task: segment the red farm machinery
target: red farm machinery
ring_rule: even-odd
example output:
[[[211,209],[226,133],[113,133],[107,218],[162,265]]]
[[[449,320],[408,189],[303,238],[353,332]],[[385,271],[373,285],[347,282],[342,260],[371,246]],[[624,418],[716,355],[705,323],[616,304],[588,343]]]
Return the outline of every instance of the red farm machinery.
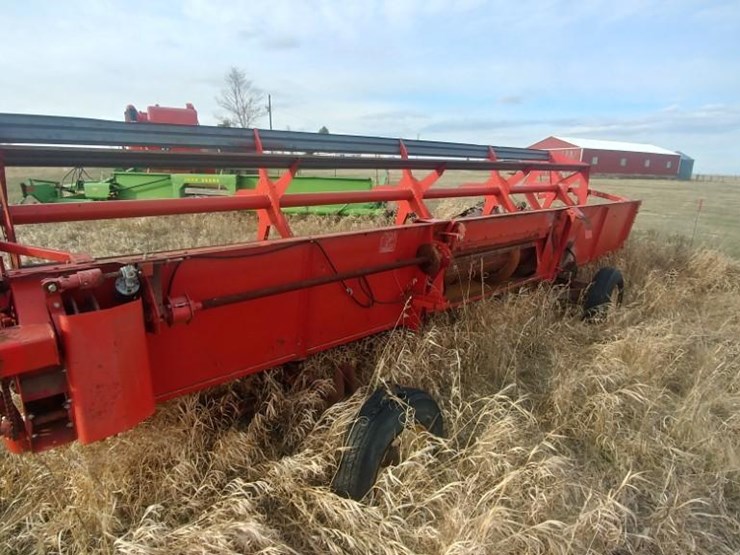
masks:
[[[4,262],[0,267],[0,434],[10,452],[38,452],[74,441],[88,444],[128,430],[153,414],[158,403],[274,367],[399,326],[417,330],[431,314],[515,288],[572,276],[575,269],[621,247],[629,235],[640,203],[589,189],[589,166],[540,150],[415,140],[278,131],[156,124],[141,125],[79,118],[0,114],[0,191]],[[162,167],[178,169],[259,168],[257,187],[225,197],[9,205],[5,168],[10,167]],[[234,245],[100,258],[17,242],[15,228],[20,225],[229,211],[257,211],[257,239]],[[371,487],[386,448],[403,427],[403,414],[415,414],[416,421],[435,433],[442,433],[441,415],[434,400],[423,391],[398,386],[393,396],[379,390],[368,399],[350,432],[333,487],[340,494],[360,499]],[[365,202],[396,203],[396,224],[371,230],[295,237],[284,208]],[[401,170],[397,182],[368,190],[284,194],[299,169]],[[618,270],[603,267],[584,292],[587,312],[622,294],[622,281]],[[448,219],[435,219],[430,201],[450,198],[483,199],[482,214]],[[453,187],[435,185],[444,173],[481,177]]]
[[[192,103],[187,103],[185,108],[171,107],[165,107],[158,104],[152,106],[148,106],[146,111],[137,110],[135,106],[129,104],[124,111],[124,121],[131,123],[145,123],[186,125],[197,126],[199,123],[197,111]],[[159,150],[161,147],[154,147]]]

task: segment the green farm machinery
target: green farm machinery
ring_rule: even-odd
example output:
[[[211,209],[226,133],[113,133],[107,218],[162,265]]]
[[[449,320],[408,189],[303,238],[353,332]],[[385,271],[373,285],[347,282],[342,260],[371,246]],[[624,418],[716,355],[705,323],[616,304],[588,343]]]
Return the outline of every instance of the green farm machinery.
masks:
[[[259,178],[257,174],[209,173],[168,173],[133,171],[115,171],[109,178],[100,180],[83,179],[79,172],[75,172],[75,179],[68,183],[39,179],[29,179],[21,185],[24,202],[35,201],[43,203],[119,200],[141,200],[234,195],[240,190],[255,190]],[[369,191],[373,185],[371,178],[307,176],[295,176],[286,194],[299,193],[351,191]],[[381,215],[385,213],[385,204],[377,202],[288,208],[287,212],[295,214],[339,215]]]

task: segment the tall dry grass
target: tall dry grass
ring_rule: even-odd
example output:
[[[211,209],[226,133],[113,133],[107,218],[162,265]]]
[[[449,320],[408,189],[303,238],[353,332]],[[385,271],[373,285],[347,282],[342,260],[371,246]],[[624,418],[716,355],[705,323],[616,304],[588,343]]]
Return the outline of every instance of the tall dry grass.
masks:
[[[114,553],[137,554],[222,553],[614,553],[739,553],[740,545],[740,265],[716,252],[690,249],[679,240],[643,235],[607,262],[622,267],[629,287],[623,307],[599,324],[584,324],[576,310],[562,305],[558,291],[545,286],[472,305],[456,313],[438,317],[419,335],[399,330],[311,358],[300,371],[279,369],[165,404],[148,422],[118,437],[85,448],[75,445],[38,456],[0,455],[0,550],[4,553]],[[439,441],[417,436],[405,443],[401,464],[384,470],[365,503],[335,497],[328,489],[346,428],[369,389],[384,382],[396,382],[430,390],[442,404],[448,437]],[[352,361],[367,387],[347,401],[327,408],[335,365]],[[169,228],[158,245],[169,248],[199,238],[199,221],[193,221],[196,230],[183,238]]]

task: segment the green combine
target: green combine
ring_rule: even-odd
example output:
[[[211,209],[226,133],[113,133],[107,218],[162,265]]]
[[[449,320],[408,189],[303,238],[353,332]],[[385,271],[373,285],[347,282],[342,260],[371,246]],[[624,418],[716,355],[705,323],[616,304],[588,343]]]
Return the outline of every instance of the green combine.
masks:
[[[95,181],[78,178],[69,183],[38,179],[29,179],[21,185],[24,201],[47,203],[124,200],[141,200],[206,196],[223,196],[234,195],[238,190],[255,189],[258,179],[257,175],[250,174],[180,173],[158,173],[135,171],[116,171],[107,179]],[[295,176],[287,190],[287,194],[296,193],[350,191],[363,191],[372,189],[372,179],[366,178]],[[386,204],[368,202],[342,205],[333,205],[289,208],[283,211],[295,214],[337,215],[358,215],[373,216],[385,214]]]

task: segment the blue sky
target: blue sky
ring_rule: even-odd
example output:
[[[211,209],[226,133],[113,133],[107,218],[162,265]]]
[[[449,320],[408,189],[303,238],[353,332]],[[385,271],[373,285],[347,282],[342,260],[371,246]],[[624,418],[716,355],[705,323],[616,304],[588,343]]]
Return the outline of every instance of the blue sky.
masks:
[[[215,123],[219,111],[214,98],[230,65],[243,68],[258,86],[273,95],[275,127],[315,131],[324,124],[333,132],[445,139],[523,147],[551,134],[643,142],[683,151],[696,158],[696,172],[740,174],[740,2],[611,0],[486,2],[481,0],[292,1],[280,0],[192,0],[173,2],[67,0],[63,2],[31,1],[3,3],[3,42],[0,48],[0,111],[70,115],[120,119],[126,104],[196,105],[203,123]]]

